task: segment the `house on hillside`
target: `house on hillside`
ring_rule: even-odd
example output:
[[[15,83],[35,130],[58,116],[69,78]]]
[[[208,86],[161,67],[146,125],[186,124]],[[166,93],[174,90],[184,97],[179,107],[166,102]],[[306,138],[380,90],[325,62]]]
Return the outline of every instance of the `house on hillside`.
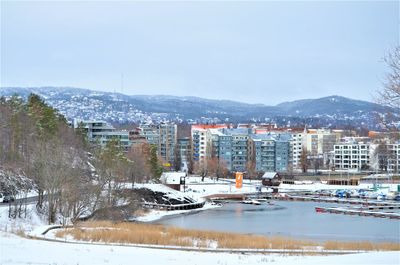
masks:
[[[263,176],[262,177],[262,184],[265,186],[279,186],[281,182],[281,176],[276,172],[265,172]]]

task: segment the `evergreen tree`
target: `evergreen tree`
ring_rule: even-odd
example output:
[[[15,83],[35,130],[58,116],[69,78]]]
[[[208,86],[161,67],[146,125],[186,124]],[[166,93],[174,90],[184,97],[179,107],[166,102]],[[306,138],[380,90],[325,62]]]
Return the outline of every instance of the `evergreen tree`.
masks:
[[[150,158],[149,162],[150,168],[153,178],[158,179],[159,179],[163,171],[163,169],[159,162],[159,160],[157,154],[157,146],[155,145],[151,145],[150,148]]]

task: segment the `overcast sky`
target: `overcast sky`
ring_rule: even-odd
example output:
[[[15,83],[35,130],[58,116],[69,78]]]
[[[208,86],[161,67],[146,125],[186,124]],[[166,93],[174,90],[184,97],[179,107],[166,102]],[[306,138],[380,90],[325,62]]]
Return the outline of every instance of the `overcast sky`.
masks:
[[[283,101],[332,95],[340,95],[358,99],[371,100],[376,90],[380,89],[386,70],[381,57],[399,43],[399,1],[335,2],[309,1],[297,2],[84,2],[8,2],[1,1],[1,86],[69,86],[108,91],[116,91],[128,94],[165,94],[236,100],[246,102],[274,105]]]

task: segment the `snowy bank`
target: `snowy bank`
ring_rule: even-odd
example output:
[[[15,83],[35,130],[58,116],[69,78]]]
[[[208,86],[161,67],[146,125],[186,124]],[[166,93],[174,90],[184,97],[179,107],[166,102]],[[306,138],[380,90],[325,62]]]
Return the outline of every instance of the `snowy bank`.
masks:
[[[400,252],[381,252],[326,256],[313,256],[270,254],[254,254],[250,255],[226,253],[218,253],[152,249],[110,245],[95,245],[40,241],[23,238],[8,233],[0,232],[0,264],[8,265],[21,264],[63,264],[67,265],[86,264],[130,264],[133,262],[140,264],[163,264],[167,265],[206,264],[210,265],[217,264],[261,264],[270,263],[278,265],[291,264],[358,264],[362,265],[391,264],[399,264],[400,260]]]

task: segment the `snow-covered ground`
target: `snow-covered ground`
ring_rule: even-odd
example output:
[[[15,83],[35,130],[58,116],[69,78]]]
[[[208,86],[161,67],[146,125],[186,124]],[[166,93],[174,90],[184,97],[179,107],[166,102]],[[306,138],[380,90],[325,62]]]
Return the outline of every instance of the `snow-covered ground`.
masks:
[[[100,264],[172,264],[176,265],[215,264],[275,264],[279,265],[288,264],[360,264],[364,265],[375,264],[399,264],[400,260],[400,252],[388,252],[366,253],[344,255],[324,256],[292,256],[277,254],[256,254],[252,255],[187,251],[152,249],[124,246],[96,245],[69,243],[51,242],[27,239],[8,233],[0,232],[0,264],[6,265],[23,264],[66,264],[64,265],[89,264],[93,265]]]
[[[35,204],[28,204],[26,212],[26,218],[9,218],[9,206],[0,207],[0,231],[10,232],[15,233],[22,232],[26,233],[31,231],[38,227],[46,224],[45,217],[37,213]],[[25,217],[24,213],[22,216]]]
[[[256,254],[220,253],[141,248],[132,246],[104,245],[92,244],[66,243],[35,240],[17,236],[15,233],[23,232],[28,235],[39,236],[44,231],[46,223],[45,218],[36,212],[34,204],[28,206],[26,219],[8,219],[8,207],[0,207],[0,264],[101,264],[178,264],[269,264],[364,264],[400,264],[400,252],[378,252],[354,254],[327,256],[304,256],[276,254]],[[246,191],[257,185],[245,184],[242,190],[236,189],[233,184],[225,183],[209,183],[203,184],[193,184],[192,194],[198,194],[197,198],[214,193],[237,193]],[[188,211],[151,211],[147,215],[137,219],[143,221],[151,221],[167,215],[188,213]],[[168,192],[172,196],[181,196],[181,194],[164,186],[155,184],[146,184],[142,186],[155,190]],[[206,203],[205,207],[197,210],[205,210],[217,206]],[[45,238],[54,238],[54,233],[50,232]],[[190,191],[184,195],[191,195]],[[195,188],[199,190],[194,192]]]
[[[220,206],[209,203],[205,203],[205,205],[201,208],[194,209],[190,210],[177,210],[173,211],[157,210],[150,209],[145,215],[136,217],[131,220],[133,220],[143,222],[149,222],[157,220],[162,218],[166,216],[169,216],[183,214],[188,214],[193,212],[202,211],[218,207],[220,207]]]

